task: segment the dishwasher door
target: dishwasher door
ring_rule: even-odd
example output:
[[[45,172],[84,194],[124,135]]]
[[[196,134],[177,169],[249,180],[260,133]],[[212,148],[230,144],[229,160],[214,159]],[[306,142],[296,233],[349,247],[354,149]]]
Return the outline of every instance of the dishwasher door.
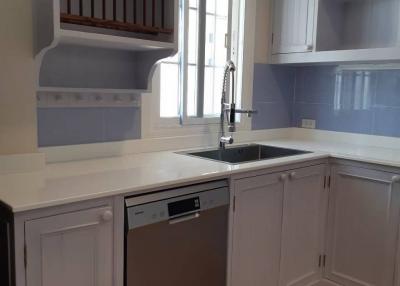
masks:
[[[126,286],[226,286],[228,217],[229,199],[227,187],[215,190],[143,205],[135,206],[127,209],[129,225],[126,237]]]

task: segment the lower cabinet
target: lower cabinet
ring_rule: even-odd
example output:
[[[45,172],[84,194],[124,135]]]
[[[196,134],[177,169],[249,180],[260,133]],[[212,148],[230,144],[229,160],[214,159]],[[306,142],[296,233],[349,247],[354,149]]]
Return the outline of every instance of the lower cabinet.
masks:
[[[308,285],[321,279],[324,224],[327,193],[324,188],[326,165],[318,165],[290,171],[251,177],[234,181],[235,200],[231,280],[233,286],[249,285],[254,286],[297,285]]]
[[[13,215],[10,209],[0,203],[0,285],[8,286],[15,285],[15,278],[14,280],[15,273],[14,269],[15,265],[15,261],[13,253],[14,249],[14,243],[13,239],[14,234],[13,219]]]
[[[25,223],[26,245],[26,264],[27,286],[111,286],[113,274],[113,224],[111,207],[100,207],[98,208],[90,209],[32,220]]]
[[[324,241],[324,236],[328,190],[324,188],[325,183],[326,165],[319,165],[289,172],[289,177],[285,184],[284,194],[282,232],[282,239],[280,265],[280,273],[279,286],[301,286],[309,285],[320,280],[322,276],[322,269]]]
[[[356,167],[336,165],[332,167],[332,183],[330,193],[327,250],[327,262],[325,270],[325,278],[344,286],[391,286],[398,285],[399,281],[395,281],[398,244],[399,219],[400,207],[400,193],[399,178],[396,174]]]
[[[233,180],[234,201],[230,279],[230,286],[399,286],[400,257],[399,240],[400,210],[400,176],[394,173],[350,165],[333,163],[328,177],[328,165],[322,164],[274,173],[254,173]],[[113,286],[114,231],[113,208],[106,206],[88,208],[83,210],[54,215],[46,214],[41,218],[25,220],[26,286]],[[7,235],[0,236],[0,245],[8,245]],[[0,221],[0,229],[5,233],[9,228],[8,224]],[[6,259],[0,259],[0,263],[5,264]]]
[[[284,182],[282,174],[272,174],[237,180],[234,185],[235,193],[235,203],[233,236],[232,271],[231,281],[232,286],[242,286],[246,285],[259,286],[257,285],[273,286],[278,285],[279,277],[279,269],[281,238],[281,234]]]
[[[231,280],[234,286],[400,286],[399,273],[400,251],[399,247],[400,203],[400,176],[394,173],[345,164],[333,164],[330,170],[330,177],[326,177],[326,165],[318,165],[284,172],[241,178],[234,181],[235,207],[233,217],[233,238]]]

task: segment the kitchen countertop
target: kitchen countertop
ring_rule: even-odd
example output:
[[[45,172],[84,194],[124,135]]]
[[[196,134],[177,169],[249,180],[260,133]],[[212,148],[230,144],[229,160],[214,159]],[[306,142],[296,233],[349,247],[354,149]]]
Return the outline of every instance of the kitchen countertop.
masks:
[[[124,194],[140,194],[152,190],[196,181],[228,177],[233,174],[243,172],[286,165],[290,164],[331,157],[384,165],[400,168],[400,149],[394,149],[375,147],[367,147],[348,144],[306,140],[295,140],[285,139],[259,142],[255,143],[310,151],[314,153],[234,165],[177,154],[173,152],[160,152],[146,153],[117,157],[79,161],[60,163],[48,164],[44,170],[36,172],[8,174],[0,176],[0,200],[10,206],[15,213],[92,199],[101,198]]]

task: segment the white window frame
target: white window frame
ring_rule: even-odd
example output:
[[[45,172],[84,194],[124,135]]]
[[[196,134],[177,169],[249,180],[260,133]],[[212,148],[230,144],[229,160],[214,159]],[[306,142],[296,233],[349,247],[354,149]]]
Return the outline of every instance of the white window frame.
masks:
[[[152,92],[142,95],[142,138],[149,138],[177,136],[204,133],[217,133],[219,128],[219,118],[199,118],[187,117],[184,113],[182,118],[160,118],[160,69],[158,65],[154,71],[152,83]],[[231,36],[230,43],[237,43],[229,48],[231,55],[238,58],[234,58],[235,63],[237,63],[239,68],[235,75],[238,83],[242,86],[235,89],[241,91],[241,105],[246,109],[252,107],[253,74],[254,62],[254,54],[256,10],[256,1],[236,0],[231,0],[233,13],[239,13],[244,10],[244,21],[241,33],[244,33],[240,41],[236,40],[239,35],[238,29],[241,23],[229,20],[229,29],[231,29]],[[237,126],[238,131],[251,129],[251,120],[243,116]],[[238,19],[238,14],[233,14],[232,19]],[[238,50],[242,52],[238,56]],[[187,36],[187,28],[185,32]],[[186,105],[186,102],[181,103]]]
[[[204,108],[204,91],[200,90],[200,87],[199,83],[197,91],[197,106],[198,108],[197,113],[201,116],[196,117],[188,116],[187,113],[187,96],[183,96],[182,106],[181,123],[184,125],[195,125],[214,124],[218,124],[219,120],[219,115],[208,117],[203,116]],[[205,19],[207,14],[206,9],[206,3],[204,0],[200,0],[198,10],[203,9],[204,11],[200,14],[204,18],[199,20],[199,34],[203,37],[197,40],[202,43],[205,38],[205,31],[206,27]],[[183,92],[187,91],[187,81],[185,77],[188,73],[187,69],[188,67],[188,53],[183,52],[183,67]],[[204,84],[204,78],[205,68],[204,59],[198,59],[197,68],[198,66],[198,71],[197,76],[201,73],[203,79],[201,83]],[[189,22],[189,5],[185,5],[184,8],[185,9],[184,16],[184,24],[183,26],[188,28]],[[232,13],[229,13],[228,18],[228,31],[232,31]],[[199,49],[199,54],[202,54],[204,57],[205,50],[205,46],[204,44],[198,45]],[[229,44],[227,48],[227,59],[231,58],[231,43],[228,41]],[[188,39],[188,34],[189,30],[185,28],[183,32],[184,32],[184,39]],[[184,51],[188,51],[188,41],[184,40]],[[232,10],[232,0],[229,0],[229,10]],[[205,89],[203,85],[201,89]],[[188,1],[186,0],[186,4]]]

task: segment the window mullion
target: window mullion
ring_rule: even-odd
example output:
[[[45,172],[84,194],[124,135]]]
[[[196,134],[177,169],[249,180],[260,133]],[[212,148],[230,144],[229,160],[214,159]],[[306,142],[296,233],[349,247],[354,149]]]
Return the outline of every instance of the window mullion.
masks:
[[[233,19],[237,19],[239,13],[241,0],[229,0],[229,10],[231,11],[228,15],[228,36],[227,59],[234,61],[237,66],[239,65],[237,55],[238,45],[237,47],[238,31],[238,27],[239,23]],[[228,94],[229,101],[231,97],[232,99],[230,84],[230,78],[227,85]],[[235,90],[236,94],[234,96],[236,103],[237,101],[237,93],[238,89],[236,87]],[[236,76],[237,79],[240,72],[236,69]],[[241,115],[239,114],[238,118],[240,119]],[[237,107],[241,107],[238,104]],[[239,82],[239,78],[237,82]]]
[[[204,89],[205,67],[205,54],[206,32],[206,12],[207,0],[199,0],[198,3],[198,44],[197,67],[197,117],[204,118]]]
[[[181,124],[187,120],[188,114],[187,110],[188,100],[188,61],[188,43],[189,21],[189,0],[183,0],[183,20],[184,24],[182,29],[183,31],[182,46],[183,52],[182,50],[181,65],[181,76],[182,80],[181,91],[181,112],[180,116]]]
[[[214,27],[213,34],[214,32],[213,47],[213,57],[214,61],[212,64],[213,83],[212,90],[214,97],[213,95],[212,104],[212,111],[214,111],[215,101],[215,93],[216,69],[216,44],[217,26],[217,1],[215,1],[214,9],[215,13],[213,16],[214,20]]]

